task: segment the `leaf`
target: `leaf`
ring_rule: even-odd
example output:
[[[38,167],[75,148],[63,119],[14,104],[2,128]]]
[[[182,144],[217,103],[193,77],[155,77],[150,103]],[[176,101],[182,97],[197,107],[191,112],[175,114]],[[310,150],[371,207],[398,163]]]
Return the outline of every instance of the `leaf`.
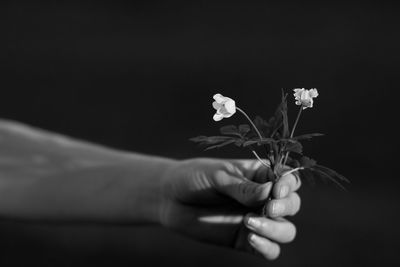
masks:
[[[211,146],[206,148],[205,151],[217,148],[221,148],[222,147],[236,142],[236,140],[234,139],[230,139],[232,140],[228,140],[220,144]]]
[[[305,134],[294,137],[293,138],[293,139],[297,140],[312,139],[310,138],[322,136],[325,134],[317,133],[314,133],[310,134]]]
[[[302,154],[303,148],[300,142],[287,142],[284,147],[283,153],[284,152],[291,152],[299,154]]]
[[[282,100],[281,107],[282,119],[283,129],[282,134],[283,138],[288,138],[289,136],[289,126],[287,110],[287,102],[286,100],[287,94],[284,94],[283,90],[282,92]]]
[[[275,139],[269,138],[264,138],[261,140],[254,140],[256,139],[249,140],[245,142],[244,142],[243,146],[246,147],[251,145],[255,145],[256,144],[260,146],[261,145],[267,144],[271,144],[277,141],[273,140]]]
[[[335,171],[331,169],[321,165],[316,164],[316,161],[306,156],[302,156],[298,161],[299,163],[304,169],[298,170],[301,174],[302,178],[306,178],[310,182],[315,183],[314,178],[318,178],[323,181],[329,181],[334,183],[338,187],[342,190],[347,191],[341,182],[345,182],[349,183],[349,180]]]
[[[244,144],[246,140],[244,139],[238,139],[235,141],[235,145],[239,147],[243,146],[243,144]]]
[[[272,138],[263,138],[260,142],[259,140],[259,145],[270,144],[274,143],[277,141]]]
[[[313,186],[317,185],[316,184],[315,179],[316,181],[315,176],[312,170],[310,169],[302,169],[298,171],[300,174],[301,179],[305,179],[307,182]]]
[[[336,179],[336,177],[333,177],[322,170],[315,167],[311,168],[308,168],[313,171],[315,175],[319,175],[320,177],[321,178],[332,182],[337,186],[344,191],[347,191],[345,187],[339,182]]]
[[[300,167],[301,166],[305,168],[310,168],[316,165],[318,163],[315,160],[305,156],[302,156],[299,160]]]
[[[287,100],[286,102],[287,94],[282,93],[282,100],[281,102],[276,109],[274,115],[270,118],[268,122],[270,131],[269,132],[267,136],[271,137],[272,138],[276,136],[276,138],[284,137],[284,138],[288,137],[289,133],[288,119],[287,114]],[[280,129],[281,130],[282,130],[281,134],[279,134]],[[286,129],[281,129],[284,128]]]
[[[207,140],[208,137],[206,136],[198,136],[196,137],[190,138],[189,140],[193,142],[202,142],[206,140]]]
[[[350,183],[350,182],[347,178],[333,170],[327,167],[321,165],[317,165],[313,168],[320,170],[324,172],[330,176],[334,178],[345,182]]]
[[[249,140],[251,141],[246,141],[243,143],[243,147],[245,147],[257,144],[260,142],[256,140]]]
[[[251,129],[249,125],[247,124],[243,124],[239,125],[239,133],[243,136],[244,136],[248,133],[249,133]]]
[[[271,131],[272,131],[271,126],[268,122],[261,117],[257,115],[253,121],[253,122],[257,128],[260,132],[263,137],[265,137],[269,135]]]
[[[216,144],[222,142],[224,142],[233,138],[234,137],[224,136],[196,136],[198,137],[191,138],[188,140],[195,142],[197,142],[207,144]]]
[[[241,135],[238,128],[234,125],[226,125],[228,126],[224,126],[220,128],[220,133],[224,135],[233,135],[241,137]]]
[[[299,141],[292,138],[281,138],[275,141],[278,141],[276,142],[283,143],[299,143]]]

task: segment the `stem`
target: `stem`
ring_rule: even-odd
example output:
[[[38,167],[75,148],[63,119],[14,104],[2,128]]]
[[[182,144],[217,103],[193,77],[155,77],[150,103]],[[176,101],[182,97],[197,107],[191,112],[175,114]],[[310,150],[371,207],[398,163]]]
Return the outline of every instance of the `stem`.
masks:
[[[243,114],[250,123],[256,132],[260,140],[261,142],[263,137],[260,132],[248,115],[243,110],[238,107],[236,107],[237,110]],[[270,165],[268,164],[263,160],[262,160],[256,152],[255,150],[251,149],[252,152],[259,161],[265,166],[269,168],[270,168]]]
[[[301,115],[303,108],[303,106],[301,105],[298,113],[294,124],[290,135],[290,138],[292,138],[294,134],[295,130]],[[286,153],[283,164],[284,165],[286,164],[289,154],[289,152],[286,152]]]
[[[293,169],[282,174],[281,177],[285,176],[286,175],[290,174],[299,170],[301,170],[305,168],[303,167],[299,167],[294,169]]]
[[[251,150],[252,152],[259,161],[265,166],[269,168],[270,168],[270,165],[268,164],[263,160],[262,160],[256,152],[257,151]]]
[[[303,106],[300,106],[300,110],[299,111],[293,127],[292,130],[290,137],[291,138],[293,137],[294,133],[295,130],[299,120],[301,114],[303,109]]]
[[[260,139],[260,141],[262,141],[262,137],[263,138],[261,134],[258,129],[249,117],[243,110],[238,107],[236,107],[237,110],[242,113],[251,124],[254,129],[259,137]]]

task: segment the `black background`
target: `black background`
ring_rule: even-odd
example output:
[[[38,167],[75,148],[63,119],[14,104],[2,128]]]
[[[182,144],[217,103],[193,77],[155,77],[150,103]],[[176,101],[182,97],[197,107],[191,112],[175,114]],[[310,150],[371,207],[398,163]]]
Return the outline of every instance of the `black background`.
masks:
[[[238,105],[252,115],[270,116],[278,103],[282,87],[289,94],[294,87],[318,88],[320,94],[313,109],[306,109],[297,133],[321,132],[327,135],[304,145],[306,154],[339,171],[352,181],[348,193],[341,193],[329,185],[319,184],[315,187],[305,184],[302,189],[303,206],[300,214],[293,218],[298,227],[298,237],[294,243],[284,246],[281,258],[269,265],[293,265],[349,266],[400,262],[396,254],[400,237],[396,163],[398,140],[396,126],[399,50],[399,5],[389,1],[353,2],[257,1],[200,1],[195,3],[188,1],[99,1],[95,2],[49,1],[13,1],[1,4],[0,99],[0,117],[16,120],[116,148],[183,159],[198,156],[223,157],[251,157],[245,152],[229,149],[204,153],[187,139],[198,134],[214,134],[221,125],[242,122],[240,115],[218,123],[212,121],[213,110],[211,106],[213,93],[221,93],[235,99]],[[188,266],[265,266],[264,260],[232,251],[196,243],[155,228],[137,228],[110,226],[74,226],[30,224],[1,221],[1,263],[8,265],[28,263],[42,266],[109,265],[128,265],[149,266],[166,264]],[[298,109],[292,101],[289,105],[292,121]]]

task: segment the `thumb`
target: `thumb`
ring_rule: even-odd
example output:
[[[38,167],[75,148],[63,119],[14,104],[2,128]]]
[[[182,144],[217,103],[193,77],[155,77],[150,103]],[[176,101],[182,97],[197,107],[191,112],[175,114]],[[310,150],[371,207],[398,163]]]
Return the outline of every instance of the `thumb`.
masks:
[[[244,177],[240,176],[233,176],[225,171],[221,170],[215,173],[214,182],[215,189],[219,192],[228,196],[234,199],[240,203],[246,206],[253,207],[259,206],[265,202],[268,198],[271,192],[272,186],[272,182],[268,182],[263,184],[256,183]]]

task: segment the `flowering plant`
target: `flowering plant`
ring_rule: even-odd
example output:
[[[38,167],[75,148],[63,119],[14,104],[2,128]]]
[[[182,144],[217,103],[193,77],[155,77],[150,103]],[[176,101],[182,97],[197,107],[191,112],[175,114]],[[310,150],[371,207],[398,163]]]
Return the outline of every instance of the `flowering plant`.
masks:
[[[267,121],[258,116],[253,120],[240,108],[238,107],[233,99],[217,94],[213,97],[215,101],[212,104],[216,112],[213,118],[216,122],[230,117],[238,111],[246,118],[249,124],[233,125],[227,125],[220,128],[220,135],[216,136],[199,136],[189,139],[198,143],[207,150],[223,147],[229,145],[235,145],[239,147],[248,149],[262,164],[272,170],[272,177],[267,178],[275,182],[283,176],[290,173],[294,173],[297,178],[320,178],[332,181],[339,187],[344,189],[342,182],[349,182],[346,178],[330,168],[320,165],[314,160],[304,155],[301,141],[321,136],[323,135],[319,133],[304,134],[295,136],[294,133],[303,110],[313,107],[314,98],[318,96],[317,89],[294,89],[295,104],[300,106],[296,119],[290,130],[288,115],[287,94],[282,92],[282,97],[281,102],[272,117]],[[264,157],[258,155],[262,152]]]

